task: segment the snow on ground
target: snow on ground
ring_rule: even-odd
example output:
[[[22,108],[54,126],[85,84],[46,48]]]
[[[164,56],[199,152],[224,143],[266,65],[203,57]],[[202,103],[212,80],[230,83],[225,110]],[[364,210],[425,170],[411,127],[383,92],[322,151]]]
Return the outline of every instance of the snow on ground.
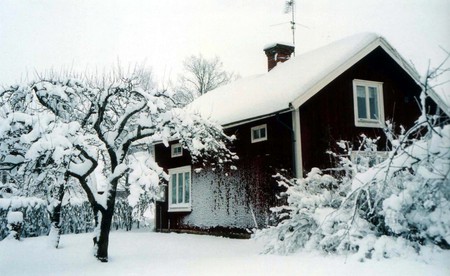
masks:
[[[112,232],[110,239],[110,263],[101,263],[95,260],[90,251],[92,234],[64,235],[61,240],[61,249],[50,248],[45,237],[29,238],[19,242],[11,240],[0,241],[0,275],[172,275],[318,275],[450,275],[450,252],[432,254],[428,262],[416,261],[409,259],[392,259],[380,261],[368,261],[361,263],[342,256],[322,256],[311,254],[301,253],[290,256],[264,255],[259,254],[262,248],[261,244],[252,240],[240,240],[184,234],[167,234],[148,232]]]

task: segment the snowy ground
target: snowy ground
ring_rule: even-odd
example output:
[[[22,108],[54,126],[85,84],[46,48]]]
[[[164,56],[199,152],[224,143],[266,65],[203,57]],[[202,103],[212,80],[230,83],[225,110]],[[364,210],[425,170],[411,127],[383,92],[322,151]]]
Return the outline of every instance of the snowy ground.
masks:
[[[29,238],[19,242],[5,240],[0,242],[0,275],[172,275],[309,275],[446,275],[450,275],[450,252],[430,254],[428,262],[416,261],[411,258],[376,261],[367,261],[362,263],[343,257],[329,256],[325,257],[311,254],[302,253],[291,256],[260,255],[261,244],[251,240],[238,240],[214,237],[183,234],[166,234],[146,232],[112,232],[110,242],[110,263],[101,263],[95,260],[91,253],[91,234],[69,235],[61,237],[61,249],[53,249],[48,246],[45,237]]]

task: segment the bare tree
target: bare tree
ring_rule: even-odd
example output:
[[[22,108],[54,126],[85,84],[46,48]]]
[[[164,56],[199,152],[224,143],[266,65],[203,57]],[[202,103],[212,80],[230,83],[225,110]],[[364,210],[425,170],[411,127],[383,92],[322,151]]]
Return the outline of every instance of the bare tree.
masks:
[[[223,69],[223,63],[217,56],[211,59],[204,58],[201,54],[197,56],[193,55],[185,59],[183,64],[184,68],[183,75],[180,76],[177,98],[183,104],[190,103],[193,99],[232,81],[240,77],[232,72],[228,72]]]

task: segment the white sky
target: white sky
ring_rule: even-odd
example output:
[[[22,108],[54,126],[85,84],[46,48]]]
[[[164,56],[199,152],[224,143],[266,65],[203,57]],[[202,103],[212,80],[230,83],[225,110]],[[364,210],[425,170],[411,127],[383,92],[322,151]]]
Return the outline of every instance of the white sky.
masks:
[[[1,0],[0,5],[0,83],[9,84],[42,70],[68,68],[79,71],[108,68],[119,60],[122,65],[143,64],[152,68],[159,81],[175,80],[181,68],[183,59],[189,55],[201,53],[207,57],[220,56],[226,69],[239,73],[242,77],[266,72],[266,59],[262,49],[268,43],[279,41],[291,41],[290,14],[284,14],[284,0],[169,0],[165,1],[157,0],[100,1],[88,0]],[[355,33],[371,31],[381,34],[408,60],[413,62],[420,73],[424,73],[430,59],[432,64],[438,64],[446,56],[439,46],[450,52],[450,0],[297,0],[296,21],[308,27],[296,26],[297,53],[303,52]]]

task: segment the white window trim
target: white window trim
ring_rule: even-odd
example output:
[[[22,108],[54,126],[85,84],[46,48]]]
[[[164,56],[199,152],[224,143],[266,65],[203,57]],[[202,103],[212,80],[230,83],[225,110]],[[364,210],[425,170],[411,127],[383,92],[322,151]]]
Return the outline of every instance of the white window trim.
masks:
[[[192,211],[192,204],[191,206],[192,198],[192,173],[191,166],[182,166],[184,167],[179,167],[170,169],[169,168],[168,173],[170,177],[174,174],[189,172],[190,180],[189,178],[190,183],[189,188],[189,203],[172,203],[172,181],[171,177],[169,180],[169,184],[168,199],[168,212],[188,212]],[[184,196],[183,194],[183,198],[184,200]]]
[[[251,128],[251,142],[254,143],[264,141],[266,141],[268,136],[267,128],[267,124],[262,124],[264,125],[259,125]],[[261,129],[265,129],[265,137],[255,139],[254,136],[254,130],[259,130]]]
[[[354,114],[355,126],[360,127],[368,127],[383,128],[385,119],[384,114],[383,87],[383,83],[381,82],[363,80],[357,79],[353,79],[353,92]],[[362,119],[358,117],[357,89],[355,88],[359,85],[360,86],[370,87],[369,86],[377,88],[377,93],[378,109],[379,119]],[[368,106],[367,101],[365,106]]]
[[[172,158],[177,157],[183,156],[183,151],[182,147],[180,143],[175,144],[171,145],[171,156]],[[176,153],[174,152],[175,148],[179,148],[177,147],[181,148],[181,149],[180,153]]]

